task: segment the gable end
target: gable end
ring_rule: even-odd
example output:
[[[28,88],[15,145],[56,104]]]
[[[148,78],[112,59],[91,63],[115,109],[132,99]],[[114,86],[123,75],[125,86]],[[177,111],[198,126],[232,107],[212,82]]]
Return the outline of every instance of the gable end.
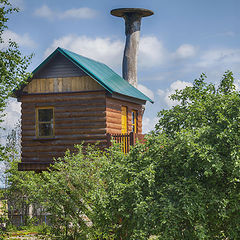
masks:
[[[45,65],[37,71],[34,73],[33,77],[34,79],[49,78],[70,77],[76,77],[87,76],[87,74],[82,70],[74,64],[68,59],[60,53],[59,52],[54,56],[53,56],[51,60]]]

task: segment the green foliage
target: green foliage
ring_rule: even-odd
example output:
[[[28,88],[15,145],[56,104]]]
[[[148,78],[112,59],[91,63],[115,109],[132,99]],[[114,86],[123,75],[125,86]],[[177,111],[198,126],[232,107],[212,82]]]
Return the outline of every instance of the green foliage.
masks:
[[[240,219],[240,184],[240,94],[235,89],[233,76],[231,72],[226,72],[218,87],[211,84],[206,83],[204,75],[194,81],[193,86],[177,92],[171,97],[180,103],[168,110],[164,110],[159,113],[159,121],[154,132],[148,136],[145,144],[138,144],[132,148],[129,154],[124,155],[118,145],[102,152],[94,146],[83,149],[81,145],[77,147],[75,153],[67,152],[63,159],[58,159],[50,171],[39,174],[18,175],[15,185],[27,194],[30,202],[38,202],[44,206],[46,212],[50,214],[52,236],[61,239],[120,239],[137,240],[156,239],[165,240],[188,239],[195,240],[217,239],[221,240],[232,239],[239,239],[240,233],[239,223]],[[12,172],[15,176],[22,173]]]
[[[5,239],[3,238],[4,232],[4,228],[6,227],[7,219],[8,221],[7,214],[7,203],[5,199],[4,198],[4,190],[0,190],[0,240]]]
[[[28,209],[30,204],[32,203],[29,197],[31,194],[30,189],[32,179],[33,181],[34,172],[28,172],[18,171],[18,163],[20,160],[20,154],[19,150],[20,146],[20,124],[17,124],[16,126],[7,137],[7,142],[4,150],[5,162],[6,169],[5,172],[5,177],[6,189],[4,194],[4,198],[8,201],[8,213],[12,215],[15,211],[25,216],[27,215]],[[29,219],[26,217],[24,219],[25,225],[29,225]]]
[[[31,60],[32,56],[23,56],[20,51],[16,43],[10,39],[4,42],[3,36],[4,30],[8,29],[7,28],[7,21],[9,20],[8,16],[14,12],[16,12],[19,10],[17,8],[13,8],[8,0],[0,0],[0,123],[2,122],[3,112],[6,106],[6,101],[12,93],[14,89],[16,89],[30,76],[27,72],[27,68]],[[0,156],[0,160],[4,160],[4,155],[0,152]],[[0,151],[3,150],[4,149],[0,146],[1,147]]]
[[[144,198],[149,198],[147,190],[142,197],[142,191],[151,181],[151,167],[143,168],[142,163],[138,164],[145,170],[137,169],[132,169],[135,160],[122,153],[120,147],[116,146],[106,151],[101,151],[96,147],[89,147],[83,150],[81,145],[77,147],[77,152],[72,154],[68,151],[63,159],[58,159],[50,171],[35,176],[31,182],[32,192],[36,200],[40,201],[49,215],[53,235],[57,236],[62,239],[147,239],[150,235],[149,226],[144,223],[154,224],[150,218],[145,216],[149,208]],[[148,179],[141,183],[139,179],[143,180],[148,174]]]
[[[12,7],[11,3],[7,0],[0,0],[0,124],[3,120],[3,112],[6,106],[6,101],[13,92],[13,90],[18,88],[30,75],[26,71],[32,56],[27,57],[22,55],[18,48],[17,44],[10,39],[4,40],[2,35],[7,28],[7,23],[9,15],[19,10],[16,8]],[[8,161],[10,165],[12,160],[14,163],[16,160],[16,155],[20,155],[18,154],[10,148],[5,148],[0,145],[0,161]],[[14,198],[17,194],[12,195],[8,195],[9,191],[8,193],[4,193],[3,199],[9,200],[8,197],[19,203],[17,197],[15,200]],[[11,187],[16,189],[16,192],[19,191],[19,185],[12,184]],[[15,172],[18,176],[17,169],[13,167],[11,171]],[[16,174],[12,174],[11,177],[14,178]],[[10,181],[14,181],[12,178]]]
[[[53,169],[48,172],[44,172],[36,176],[37,180],[33,186],[32,184],[32,189],[35,194],[35,198],[44,205],[46,212],[50,213],[50,220],[53,234],[64,237],[61,239],[86,239],[86,229],[89,229],[88,225],[91,225],[92,212],[91,208],[93,199],[91,197],[94,192],[101,188],[102,183],[98,176],[102,158],[100,152],[96,150],[89,149],[87,150],[93,154],[83,155],[82,152],[81,146],[78,147],[79,152],[75,154],[71,154],[67,152],[63,160],[59,160],[53,167]]]
[[[231,71],[225,73],[218,88],[211,84],[206,84],[204,75],[194,81],[193,87],[188,87],[172,95],[172,99],[179,101],[178,105],[169,110],[159,112],[160,119],[155,133],[149,140],[147,144],[148,150],[144,154],[147,158],[151,157],[155,164],[155,210],[158,214],[158,221],[157,232],[161,233],[160,239],[238,239],[240,232],[239,224],[240,220],[240,187],[239,183],[240,169],[240,93],[235,90],[234,81]]]

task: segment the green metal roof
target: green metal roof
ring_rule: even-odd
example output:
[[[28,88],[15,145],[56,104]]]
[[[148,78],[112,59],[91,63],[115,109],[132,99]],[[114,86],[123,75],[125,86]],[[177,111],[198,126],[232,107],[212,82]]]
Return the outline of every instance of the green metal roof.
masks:
[[[65,56],[77,66],[80,68],[99,83],[102,86],[111,93],[118,93],[127,96],[139,99],[153,103],[154,102],[140,91],[134,87],[121,77],[110,68],[106,65],[97,61],[84,57],[75,53],[62,48],[57,48],[48,58],[33,71],[33,75],[36,72],[58,52],[59,52]]]

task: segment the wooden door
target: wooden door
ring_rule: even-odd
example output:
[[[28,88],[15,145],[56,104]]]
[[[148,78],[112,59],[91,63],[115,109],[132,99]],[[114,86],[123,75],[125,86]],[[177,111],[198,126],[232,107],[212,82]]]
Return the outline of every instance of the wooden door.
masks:
[[[122,134],[126,134],[127,132],[127,108],[126,106],[122,106],[121,109],[121,113],[122,127]]]

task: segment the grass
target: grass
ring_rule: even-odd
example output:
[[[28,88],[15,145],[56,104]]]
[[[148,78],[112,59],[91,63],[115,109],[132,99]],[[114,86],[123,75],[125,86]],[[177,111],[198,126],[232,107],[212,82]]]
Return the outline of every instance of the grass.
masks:
[[[41,224],[43,225],[31,226],[23,226],[19,228],[17,228],[14,226],[10,226],[8,227],[6,232],[4,235],[4,239],[9,239],[13,240],[16,239],[20,239],[18,238],[13,238],[15,237],[27,237],[26,240],[30,238],[28,237],[31,236],[37,237],[40,239],[46,239],[45,237],[49,236],[50,232],[49,227],[45,224]],[[22,238],[24,239],[26,238]]]

